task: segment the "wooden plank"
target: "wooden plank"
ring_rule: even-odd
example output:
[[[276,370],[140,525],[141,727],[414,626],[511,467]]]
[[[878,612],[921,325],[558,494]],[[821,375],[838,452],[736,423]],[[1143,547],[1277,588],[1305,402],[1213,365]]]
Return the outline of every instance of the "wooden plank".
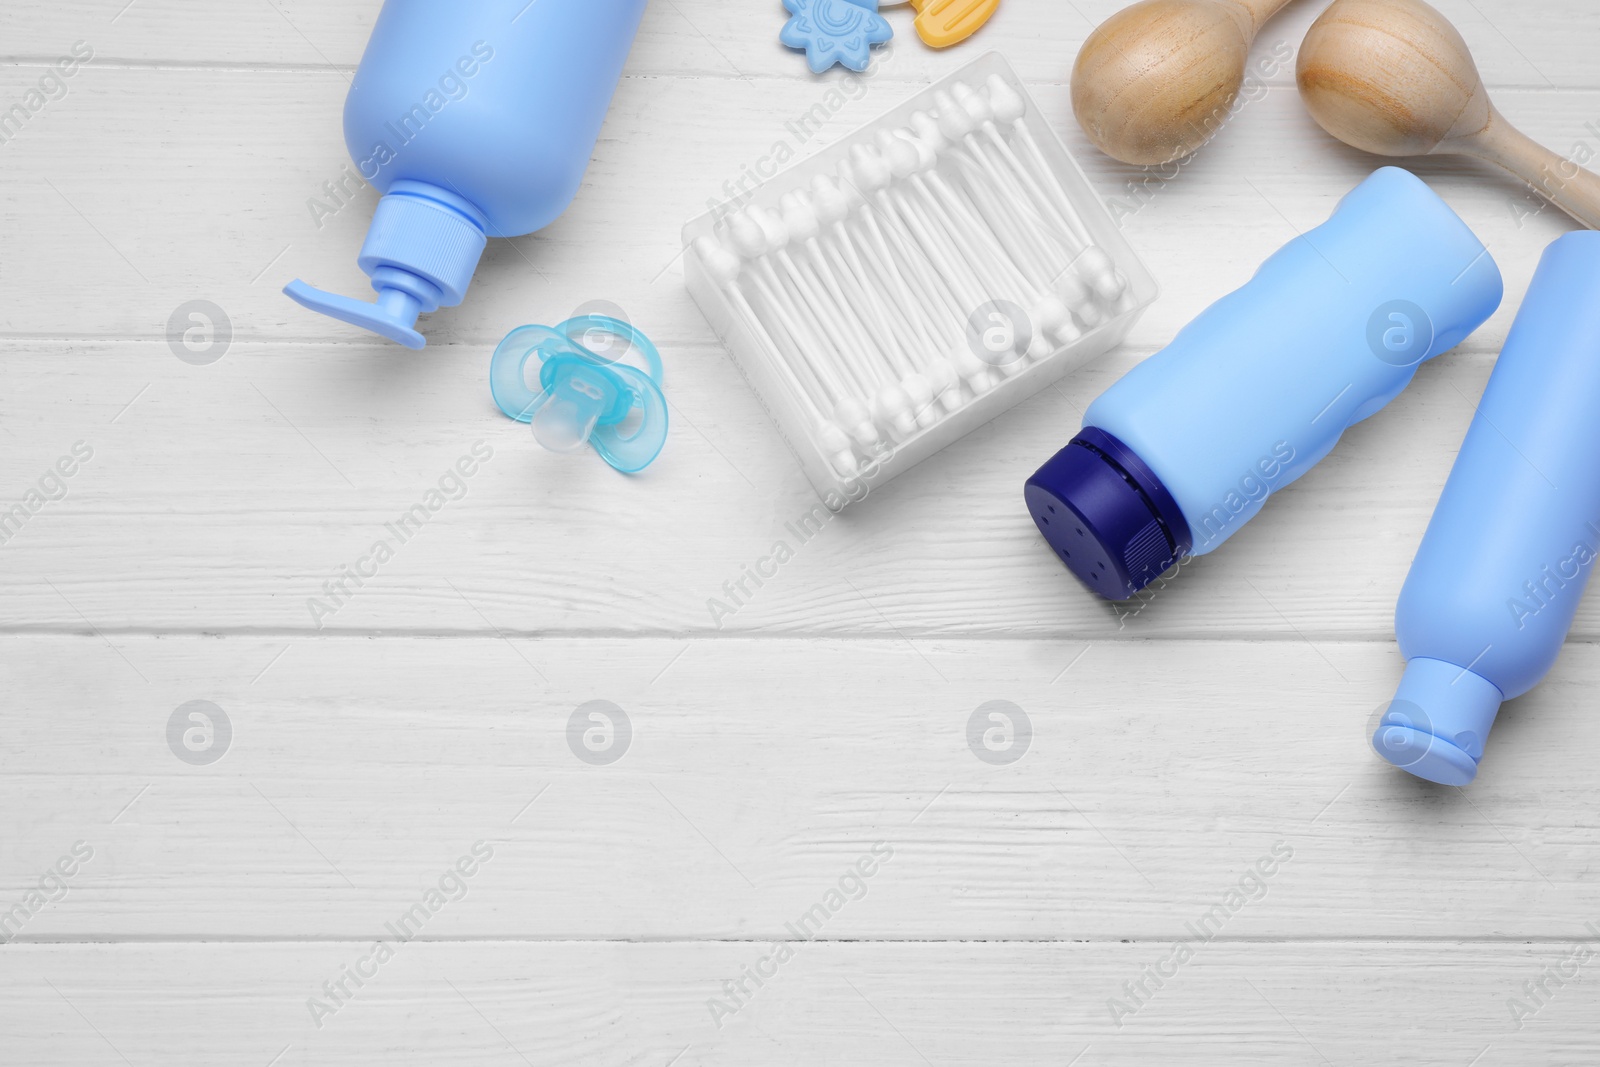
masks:
[[[67,0],[49,5],[13,5],[0,15],[0,60],[49,60],[77,39],[91,40],[108,61],[231,67],[265,65],[280,68],[332,67],[352,72],[360,58],[379,6],[378,0],[278,0],[256,5],[199,6],[178,0]],[[733,78],[806,77],[803,60],[777,43],[785,15],[777,5],[727,4],[712,0],[671,0],[650,5],[630,62],[631,75]],[[1505,5],[1471,0],[1439,0],[1435,5],[1460,29],[1491,87],[1595,87],[1592,59],[1583,36],[1570,31],[1590,11],[1580,0],[1562,0],[1504,10]],[[926,81],[988,48],[1006,53],[1032,78],[1065,82],[1081,42],[1096,25],[1127,4],[1122,0],[1077,0],[1066,5],[1045,0],[1006,0],[988,25],[965,47],[939,53],[915,40],[907,7],[884,10],[897,34],[895,46],[903,62],[898,77]],[[1263,53],[1279,41],[1295,47],[1325,3],[1295,4],[1266,27],[1256,49]],[[1293,75],[1286,72],[1280,82],[1291,85]]]
[[[1242,124],[1126,221],[1168,289],[1125,352],[1017,410],[865,503],[732,617],[714,618],[707,603],[767,552],[815,500],[675,278],[648,261],[611,293],[667,345],[679,428],[661,465],[633,484],[540,453],[486,405],[482,371],[493,339],[520,320],[558,318],[595,293],[594,277],[619,278],[617,262],[649,211],[657,261],[669,265],[677,242],[658,205],[617,167],[601,167],[588,216],[604,240],[568,243],[532,304],[518,293],[533,268],[510,243],[476,289],[485,306],[459,312],[482,336],[416,356],[367,343],[315,348],[254,340],[285,330],[342,331],[290,308],[255,262],[293,273],[278,239],[307,187],[288,193],[273,165],[241,168],[182,133],[157,100],[167,77],[213,82],[189,94],[226,134],[228,110],[265,97],[308,116],[316,93],[264,94],[265,72],[104,71],[129,91],[96,90],[103,138],[133,126],[133,111],[173,129],[129,148],[207,174],[160,225],[151,225],[120,173],[70,171],[72,113],[0,157],[35,181],[0,186],[25,255],[0,261],[13,334],[113,329],[160,337],[166,310],[203,294],[228,308],[239,341],[220,365],[198,369],[174,359],[165,340],[93,345],[20,340],[5,345],[6,430],[34,438],[18,450],[12,490],[19,495],[76,440],[106,443],[70,498],[6,546],[4,625],[77,629],[307,629],[307,602],[335,566],[355,558],[477,439],[498,444],[503,463],[329,626],[359,630],[483,628],[474,614],[443,622],[457,601],[434,575],[444,561],[502,627],[532,632],[570,625],[586,631],[731,631],[1063,634],[1224,632],[1384,636],[1396,591],[1543,240],[1567,225],[1548,212],[1518,225],[1506,188],[1446,175],[1440,186],[1488,234],[1508,277],[1508,302],[1465,351],[1424,370],[1419,383],[1227,547],[1186,571],[1186,588],[1129,621],[1086,596],[1048,559],[1016,502],[1016,485],[1072,431],[1089,400],[1298,227],[1313,224],[1370,162],[1346,153],[1342,175],[1257,177],[1246,191],[1232,175],[1256,152],[1284,163],[1271,135],[1302,136],[1307,125],[1290,98],[1260,101],[1262,121]],[[346,270],[366,217],[354,204],[318,234],[319,281]],[[158,298],[129,278],[142,241],[184,278]],[[666,152],[667,112],[648,118],[622,107],[630,130],[606,143]],[[77,215],[75,181],[137,222],[131,239]],[[654,515],[657,530],[693,531],[692,537],[640,537],[616,516]],[[239,184],[252,182],[276,206],[233,212]],[[195,257],[191,234],[197,214],[216,235],[220,251]],[[89,375],[62,389],[62,364],[90,366]],[[304,152],[304,136],[282,133],[276,153]],[[633,198],[614,225],[608,200],[622,190]],[[837,121],[841,128],[877,106],[869,97]],[[1597,633],[1593,608],[1580,615],[1579,635]],[[678,81],[675,88],[709,101],[707,86]],[[173,494],[172,471],[188,471],[189,487]],[[1195,247],[1222,262],[1197,271]],[[1262,596],[1228,596],[1250,579]],[[1242,209],[1261,225],[1237,226]]]
[[[1190,563],[1145,600],[1113,607],[1085,592],[1048,552],[1019,501],[1022,481],[1076,430],[1087,403],[1139,357],[1125,352],[1051,389],[879,490],[804,541],[795,534],[818,500],[721,349],[690,345],[667,350],[675,426],[663,458],[641,479],[614,476],[592,457],[548,454],[491,406],[484,381],[486,354],[459,349],[412,356],[389,348],[240,345],[221,362],[201,369],[176,360],[164,345],[12,342],[0,363],[0,422],[7,448],[6,505],[22,499],[79,440],[95,455],[0,551],[0,624],[11,630],[371,632],[688,633],[1065,636],[1250,635],[1390,639],[1394,602],[1493,362],[1487,354],[1454,354],[1429,365],[1388,411],[1349,432],[1337,450],[1219,551]],[[465,490],[403,543],[387,528],[422,500],[479,441],[494,452]],[[385,540],[395,557],[341,605],[322,586]],[[794,556],[758,587],[744,575],[783,541]],[[1600,602],[1590,597],[1573,631],[1583,641],[1600,636]],[[312,599],[338,611],[313,614]]]
[[[376,196],[370,189],[336,196],[324,190],[347,168],[337,105],[345,82],[339,73],[90,67],[74,78],[72,95],[47,106],[0,153],[0,217],[9,239],[0,267],[0,337],[167,339],[178,307],[199,298],[221,306],[237,341],[368,344],[370,335],[297,308],[278,291],[294,277],[357,295],[370,288],[355,263]],[[745,175],[833,141],[911,94],[911,85],[871,82],[857,99],[833,98],[811,81],[777,80],[735,94],[723,78],[630,80],[619,96],[577,203],[562,219],[536,236],[492,243],[464,306],[435,313],[424,325],[433,345],[488,350],[511,328],[531,320],[555,322],[589,300],[605,299],[619,305],[661,343],[707,342],[710,330],[681,286],[680,226],[730,195]],[[1222,137],[1171,178],[1114,163],[1092,151],[1071,125],[1064,91],[1040,91],[1041,108],[1069,141],[1165,291],[1129,341],[1153,350],[1215,298],[1246,281],[1263,258],[1297,233],[1323,222],[1339,198],[1381,161],[1337,146],[1310,122],[1293,91],[1268,91]],[[1487,242],[1508,278],[1508,303],[1479,337],[1485,347],[1502,338],[1544,244],[1573,225],[1552,208],[1528,218],[1537,205],[1521,186],[1466,162],[1444,159],[1416,164]],[[1583,125],[1585,115],[1600,115],[1600,91],[1525,91],[1503,93],[1501,104],[1530,134],[1561,146],[1600,143]],[[0,100],[27,91],[37,67],[0,70]],[[117,144],[116,166],[84,168],[83,144]],[[689,150],[696,166],[661,166]],[[684,132],[682,117],[717,116]]]
[[[1600,677],[1600,649],[1574,645],[1545,685],[1501,716],[1481,778],[1467,793],[1429,786],[1381,763],[1365,746],[1373,717],[1398,680],[1398,655],[1377,643],[1171,641],[1094,643],[922,640],[220,639],[110,635],[106,638],[10,637],[0,642],[1,809],[18,824],[0,884],[0,903],[18,902],[77,841],[94,850],[61,899],[10,931],[21,941],[136,938],[362,938],[405,909],[479,840],[494,850],[468,900],[428,925],[430,938],[777,938],[880,847],[865,898],[834,910],[827,933],[838,938],[1176,938],[1242,885],[1256,898],[1227,922],[1229,937],[1564,937],[1600,915],[1592,754],[1600,735],[1588,698]],[[631,723],[621,758],[605,765],[579,758],[567,731],[577,710],[595,700],[612,701]],[[195,699],[219,706],[232,729],[221,759],[201,767],[177,756],[167,727]],[[1011,701],[1032,726],[988,738],[1009,764],[979,759],[991,701]]]
[[[1503,714],[1481,780],[1465,792],[1429,787],[1377,762],[1363,738],[1401,670],[1388,630],[1394,595],[1542,246],[1572,224],[1465,162],[1416,164],[1484,238],[1507,274],[1506,306],[1218,555],[1193,564],[1131,618],[1088,598],[1046,554],[1016,500],[1020,481],[1073,430],[1086,403],[1296,232],[1314,226],[1377,161],[1332,144],[1303,114],[1286,67],[1221,138],[1169,179],[1099,157],[1072,124],[1064,79],[1079,41],[1123,0],[1009,0],[976,43],[942,54],[903,38],[874,79],[813,78],[776,42],[779,4],[653,3],[578,205],[546,233],[491,248],[467,305],[428,321],[431,351],[412,355],[296,310],[276,292],[289,277],[364,292],[353,261],[375,197],[366,189],[319,226],[307,204],[345,165],[337,114],[377,0],[204,5],[174,0],[64,0],[0,9],[0,107],[20,98],[77,39],[97,58],[0,153],[0,511],[34,487],[55,496],[0,548],[0,1062],[25,1064],[148,1063],[1021,1064],[1269,1064],[1568,1065],[1600,1059],[1589,969],[1600,931],[1591,696],[1600,677],[1600,605],[1586,609],[1550,681]],[[1011,56],[1165,288],[1125,349],[997,421],[799,544],[790,529],[814,498],[680,284],[678,227],[779,145],[804,155],[989,47]],[[483,381],[490,348],[513,325],[556,320],[597,297],[618,303],[666,349],[676,430],[662,461],[640,480],[543,453],[491,408]],[[1578,0],[1513,12],[1501,0],[1437,0],[1464,34],[1507,117],[1559,151],[1600,148],[1600,90]],[[226,310],[232,347],[210,367],[182,363],[168,345],[175,309],[201,298]],[[816,940],[720,1021],[710,1004],[798,924]],[[1007,764],[982,744],[993,700],[1025,710],[1032,728],[1024,758]],[[628,748],[614,763],[583,747],[593,700],[626,709]],[[347,602],[324,585],[386,537],[396,552]],[[395,954],[346,1004],[324,990],[391,936]],[[1294,4],[1257,43],[1256,55],[1297,42],[1321,4]],[[1159,990],[1128,991],[1200,926],[1209,937]],[[386,527],[435,489],[456,497],[404,538]],[[753,592],[745,571],[786,537],[796,556]],[[94,452],[60,486],[45,476],[80,441]]]
[[[799,943],[790,958],[718,1029],[707,1005],[728,981],[773,951],[765,944],[402,944],[375,972],[316,1027],[307,1001],[373,951],[371,943],[28,946],[0,951],[0,1012],[12,1061],[43,1067],[97,1063],[227,1063],[296,1065],[376,1060],[389,1064],[664,1064],[989,1065],[997,1062],[1105,1067],[1170,1061],[1213,1067],[1399,1063],[1428,1067],[1593,1063],[1600,1047],[1592,1025],[1598,998],[1593,981],[1544,982],[1551,995],[1516,1029],[1508,1002],[1558,966],[1586,978],[1594,963],[1590,946],[1432,943],[1244,944],[1208,943],[1118,1028],[1106,1004],[1173,950],[1170,944],[963,944]]]

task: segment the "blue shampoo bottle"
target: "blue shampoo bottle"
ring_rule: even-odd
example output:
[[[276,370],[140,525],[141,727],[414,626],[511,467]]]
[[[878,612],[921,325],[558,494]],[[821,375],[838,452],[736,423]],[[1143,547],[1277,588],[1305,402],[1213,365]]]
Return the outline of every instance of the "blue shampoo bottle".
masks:
[[[426,343],[414,327],[418,316],[462,301],[489,237],[517,237],[540,230],[561,214],[576,195],[648,0],[386,0],[346,101],[344,123],[347,146],[362,177],[383,194],[358,261],[379,296],[374,304],[324,292],[296,280],[284,292],[303,306],[417,349]]]
[[[1439,197],[1408,171],[1385,166],[1345,196],[1328,221],[1291,242],[1268,259],[1245,286],[1211,305],[1162,349],[1129,372],[1090,405],[1079,434],[1025,483],[1025,504],[1055,554],[1093,591],[1112,601],[1130,598],[1182,558],[1212,552],[1259,511],[1270,494],[1302,476],[1331,450],[1346,428],[1381,410],[1411,381],[1420,363],[1459,344],[1497,309],[1503,292],[1499,270],[1479,240]]]
[[[1544,677],[1558,657],[1600,548],[1600,231],[1568,233],[1547,248],[1495,368],[1401,593],[1395,620],[1400,649],[1408,661],[1402,681],[1372,740],[1382,757],[1422,778],[1452,786],[1473,781],[1500,703],[1528,692]]]

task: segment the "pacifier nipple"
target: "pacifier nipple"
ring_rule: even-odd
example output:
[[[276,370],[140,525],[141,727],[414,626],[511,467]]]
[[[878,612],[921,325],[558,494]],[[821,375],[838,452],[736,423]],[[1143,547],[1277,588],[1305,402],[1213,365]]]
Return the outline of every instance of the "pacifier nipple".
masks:
[[[564,368],[557,371],[557,382],[548,399],[534,414],[531,421],[534,436],[543,447],[558,453],[575,452],[585,447],[608,404],[604,403],[608,390],[595,382],[584,380],[581,373]],[[567,377],[562,381],[564,369]]]

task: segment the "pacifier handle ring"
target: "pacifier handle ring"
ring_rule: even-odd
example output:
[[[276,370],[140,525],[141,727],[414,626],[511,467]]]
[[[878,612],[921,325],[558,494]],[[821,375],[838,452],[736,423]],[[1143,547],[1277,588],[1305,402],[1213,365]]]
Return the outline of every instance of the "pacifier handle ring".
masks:
[[[664,366],[658,350],[652,341],[641,331],[629,323],[609,316],[598,314],[587,314],[568,319],[554,327],[554,331],[565,336],[578,348],[601,363],[620,363],[621,359],[609,360],[591,351],[572,336],[575,329],[581,334],[597,331],[610,334],[628,341],[632,349],[638,350],[646,362],[648,375],[660,386],[664,385]]]
[[[631,433],[624,434],[617,427],[634,409],[643,412],[648,402],[644,393],[653,383],[641,369],[627,364],[618,364],[618,369],[610,372],[623,382],[629,401],[627,409],[621,413],[621,417],[614,422],[606,424],[616,436],[617,440],[624,443],[629,443],[641,436],[647,428],[643,420]],[[656,392],[660,393],[660,386],[655,386]]]

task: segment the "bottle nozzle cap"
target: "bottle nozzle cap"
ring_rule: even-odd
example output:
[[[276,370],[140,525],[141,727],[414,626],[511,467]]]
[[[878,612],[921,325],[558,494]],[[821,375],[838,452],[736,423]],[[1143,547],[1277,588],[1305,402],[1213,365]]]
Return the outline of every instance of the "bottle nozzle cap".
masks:
[[[370,303],[323,291],[297,279],[285,286],[284,293],[302,306],[330,317],[363,328],[413,349],[424,349],[427,340],[413,327],[422,309],[420,302],[409,294],[397,289],[382,290],[377,301]]]
[[[323,291],[296,279],[283,292],[306,308],[363,328],[415,349],[424,348],[426,341],[415,329],[417,316],[461,303],[488,240],[476,211],[458,197],[419,182],[398,182],[379,202],[358,261],[379,296],[374,304]]]
[[[1395,698],[1386,709],[1372,738],[1373,747],[1385,760],[1418,777],[1444,785],[1462,786],[1474,781],[1484,750],[1484,744],[1503,700],[1502,692],[1486,679],[1458,665],[1439,660],[1418,657],[1409,662]]]
[[[1159,478],[1122,441],[1096,428],[1087,427],[1030,478],[1025,487],[1025,501],[1041,533],[1065,565],[1094,592],[1109,600],[1126,600],[1144,588],[1190,551],[1193,540],[1187,520]]]

